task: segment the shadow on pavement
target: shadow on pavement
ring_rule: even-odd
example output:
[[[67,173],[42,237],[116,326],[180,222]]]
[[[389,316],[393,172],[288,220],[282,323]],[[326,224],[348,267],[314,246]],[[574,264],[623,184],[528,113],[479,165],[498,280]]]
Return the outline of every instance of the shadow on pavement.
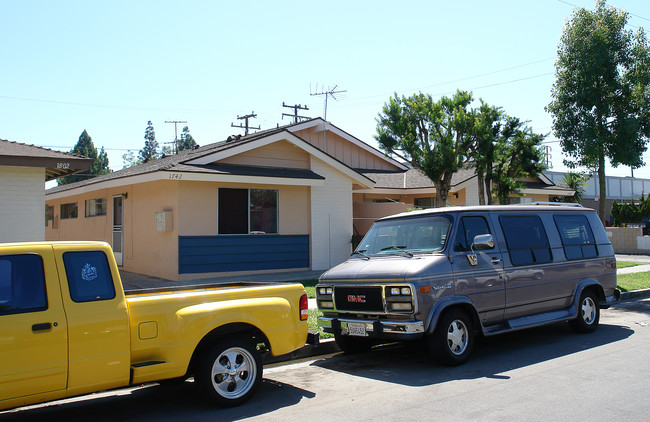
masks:
[[[487,378],[508,379],[507,371],[524,367],[623,340],[633,334],[633,330],[627,327],[601,324],[596,332],[589,334],[576,334],[564,324],[560,324],[532,329],[491,337],[477,339],[473,354],[467,363],[457,367],[442,366],[434,362],[427,352],[424,342],[405,344],[396,344],[376,347],[370,352],[353,355],[341,354],[319,360],[311,364],[322,368],[351,375],[416,387],[433,385],[455,380]]]
[[[262,415],[284,407],[294,405],[304,398],[313,398],[316,394],[280,382],[264,379],[262,384],[250,401],[238,407],[222,409],[211,404],[198,394],[191,381],[174,384],[150,384],[131,391],[121,390],[84,396],[73,401],[55,402],[36,408],[26,408],[0,413],[0,420],[5,421],[35,422],[47,420],[52,421],[59,420],[69,422],[93,420],[93,422],[126,420],[149,421],[209,420],[235,420]]]

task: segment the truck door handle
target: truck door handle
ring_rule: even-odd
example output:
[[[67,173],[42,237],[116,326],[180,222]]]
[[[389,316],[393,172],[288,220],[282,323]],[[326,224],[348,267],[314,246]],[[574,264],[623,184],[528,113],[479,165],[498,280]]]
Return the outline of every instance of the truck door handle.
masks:
[[[501,259],[497,257],[493,257],[491,260],[492,263],[495,264],[499,264],[501,261]]]
[[[32,330],[33,332],[40,331],[48,330],[52,328],[52,324],[48,322],[49,323],[45,323],[33,324],[32,326]]]

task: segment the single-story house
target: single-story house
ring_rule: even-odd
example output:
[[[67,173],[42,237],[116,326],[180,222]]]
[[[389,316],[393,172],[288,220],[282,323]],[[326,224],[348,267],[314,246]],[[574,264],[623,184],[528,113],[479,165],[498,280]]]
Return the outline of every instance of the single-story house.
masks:
[[[316,270],[326,269],[345,260],[351,252],[353,205],[353,192],[372,188],[375,182],[358,170],[405,171],[407,167],[323,120],[319,118],[243,136],[231,136],[226,140],[83,181],[49,189],[46,194],[47,206],[53,210],[54,224],[46,229],[46,240],[90,239],[107,241],[112,245],[118,264],[127,271],[175,280],[250,273],[259,271]]]
[[[56,151],[31,145],[0,139],[0,216],[2,220],[0,227],[0,242],[29,241],[41,241],[45,239],[45,226],[46,222],[45,207],[45,182],[70,174],[89,169],[93,160],[74,154]]]
[[[345,260],[351,252],[352,235],[364,234],[374,219],[414,207],[429,207],[436,190],[431,181],[420,172],[390,157],[321,118],[314,119],[242,136],[231,136],[226,140],[84,181],[49,189],[46,194],[47,206],[52,208],[55,221],[46,231],[47,240],[95,239],[108,241],[112,246],[119,265],[127,271],[175,280],[289,270],[324,270]],[[478,204],[478,189],[475,175],[464,170],[455,176],[450,197],[451,205]],[[530,180],[525,192],[528,198],[543,200],[562,191],[544,176]],[[71,214],[70,209],[79,209],[79,214]]]

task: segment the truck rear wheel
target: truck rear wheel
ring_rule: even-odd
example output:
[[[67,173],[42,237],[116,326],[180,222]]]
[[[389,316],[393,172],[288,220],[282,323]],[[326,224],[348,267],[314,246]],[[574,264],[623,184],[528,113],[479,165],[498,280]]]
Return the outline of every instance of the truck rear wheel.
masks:
[[[229,407],[240,405],[249,399],[258,387],[262,380],[262,362],[254,344],[248,339],[244,337],[235,337],[227,339],[220,340],[207,350],[201,357],[196,370],[195,380],[199,389],[210,399],[220,406]]]
[[[431,354],[440,363],[449,366],[455,366],[465,363],[469,358],[473,348],[474,342],[474,334],[471,320],[465,312],[459,309],[453,309],[444,313],[439,321],[433,334],[429,335],[427,339],[427,345]]]

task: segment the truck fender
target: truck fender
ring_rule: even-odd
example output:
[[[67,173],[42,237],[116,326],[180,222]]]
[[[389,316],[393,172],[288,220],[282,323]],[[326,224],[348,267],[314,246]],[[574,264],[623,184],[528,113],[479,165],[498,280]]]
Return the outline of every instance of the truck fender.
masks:
[[[467,296],[461,295],[457,295],[453,296],[449,296],[439,299],[433,306],[428,315],[426,333],[429,335],[434,333],[438,320],[444,311],[453,307],[458,307],[464,310],[472,319],[475,329],[480,329],[481,326],[476,309],[472,302]]]

